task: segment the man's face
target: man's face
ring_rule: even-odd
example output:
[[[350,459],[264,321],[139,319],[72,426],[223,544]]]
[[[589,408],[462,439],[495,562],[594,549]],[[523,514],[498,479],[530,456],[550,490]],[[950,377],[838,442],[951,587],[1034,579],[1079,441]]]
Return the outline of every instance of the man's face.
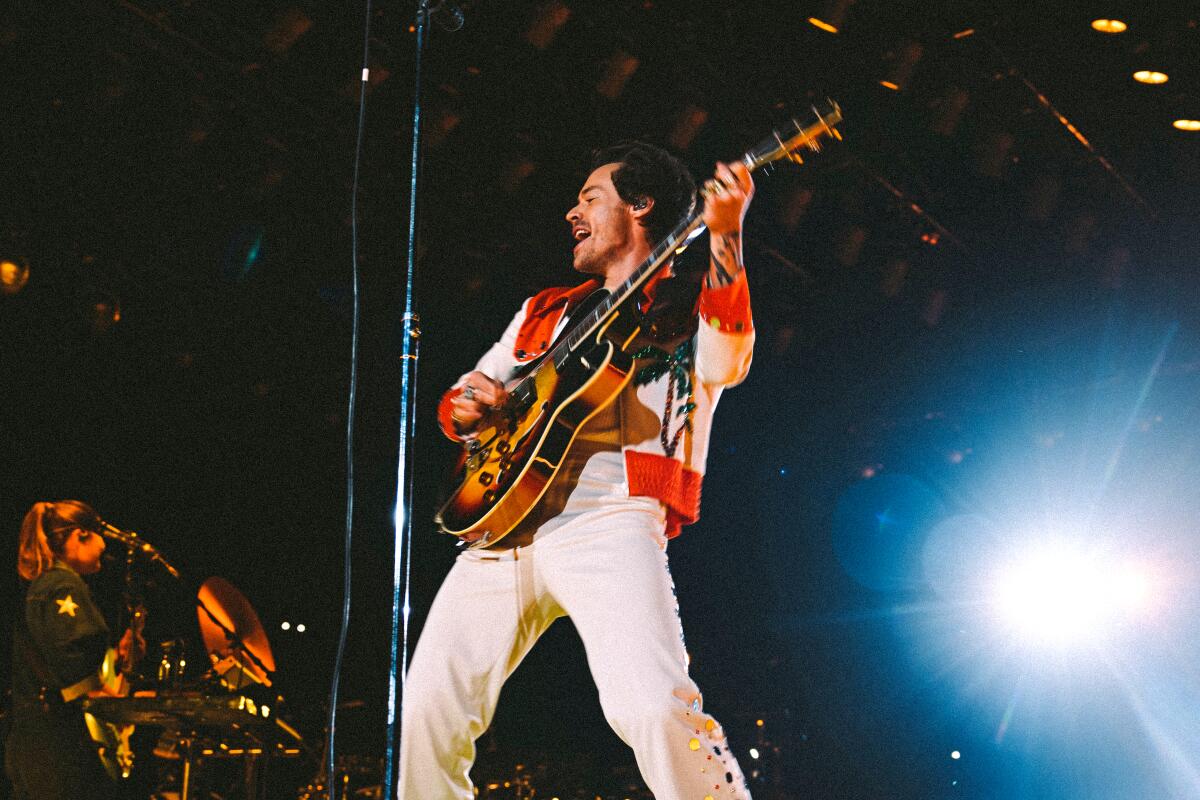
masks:
[[[587,274],[604,276],[612,263],[637,243],[645,241],[645,233],[638,221],[635,209],[621,199],[612,181],[612,176],[621,164],[611,163],[599,167],[590,174],[578,196],[579,202],[565,215],[576,243],[573,252],[573,265],[577,271]]]

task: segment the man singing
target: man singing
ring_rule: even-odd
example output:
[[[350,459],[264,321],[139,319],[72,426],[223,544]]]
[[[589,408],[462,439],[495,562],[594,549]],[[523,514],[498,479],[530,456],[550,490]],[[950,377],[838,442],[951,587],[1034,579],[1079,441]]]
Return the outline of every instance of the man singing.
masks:
[[[703,218],[710,235],[710,264],[698,291],[682,302],[683,325],[653,324],[680,310],[680,301],[662,302],[664,272],[647,282],[640,306],[647,316],[633,377],[618,396],[582,426],[553,484],[523,522],[493,549],[462,551],[435,598],[408,675],[403,702],[399,795],[403,800],[469,800],[474,797],[470,777],[477,739],[489,725],[504,681],[554,619],[569,615],[581,636],[605,716],[617,735],[633,749],[643,778],[658,800],[712,800],[749,797],[740,770],[716,721],[702,710],[700,691],[690,677],[666,551],[667,541],[696,520],[713,413],[722,390],[745,379],[751,360],[754,336],[741,244],[742,221],[755,189],[748,170],[741,164],[719,164],[705,194]],[[550,347],[582,301],[599,288],[614,289],[630,277],[695,202],[695,184],[683,164],[663,150],[643,143],[628,143],[599,152],[575,205],[566,215],[574,240],[573,265],[592,280],[573,288],[549,288],[526,301],[500,339],[442,399],[437,413],[445,434],[458,442],[469,439],[506,400],[506,382]]]

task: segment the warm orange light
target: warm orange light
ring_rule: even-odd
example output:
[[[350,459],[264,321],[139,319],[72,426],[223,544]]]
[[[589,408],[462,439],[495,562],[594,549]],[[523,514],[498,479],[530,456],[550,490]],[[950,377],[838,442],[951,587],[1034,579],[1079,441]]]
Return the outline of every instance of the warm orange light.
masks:
[[[884,87],[894,91],[898,91],[900,87],[896,84],[890,81],[884,80],[880,80],[880,85]]]
[[[30,272],[28,263],[24,259],[10,260],[0,260],[0,293],[7,295],[14,295],[21,291],[27,283],[29,279]]]
[[[1091,24],[1093,29],[1100,32],[1110,34],[1117,34],[1125,32],[1128,27],[1126,23],[1120,20],[1112,19],[1095,19]]]
[[[831,24],[814,17],[809,17],[807,21],[811,24],[820,29],[836,35],[839,32],[838,28]]]
[[[974,35],[976,31],[972,28],[968,28],[958,32],[953,35],[953,38],[957,40],[966,38]]]
[[[1148,70],[1140,70],[1133,73],[1133,78],[1140,83],[1149,84],[1162,84],[1168,82],[1168,76],[1164,73],[1158,71]]]
[[[1173,126],[1177,129],[1185,131],[1189,131],[1193,132],[1200,131],[1200,120],[1196,119],[1178,119],[1173,122]]]

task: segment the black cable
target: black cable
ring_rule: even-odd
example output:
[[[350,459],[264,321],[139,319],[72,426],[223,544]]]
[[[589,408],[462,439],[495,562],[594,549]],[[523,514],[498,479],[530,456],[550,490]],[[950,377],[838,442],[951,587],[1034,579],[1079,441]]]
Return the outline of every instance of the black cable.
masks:
[[[367,0],[363,36],[363,51],[357,129],[354,159],[351,206],[352,284],[352,333],[346,433],[346,501],[344,555],[344,593],[341,624],[329,695],[327,760],[325,766],[329,800],[334,800],[336,774],[335,742],[339,686],[351,611],[353,518],[354,504],[354,438],[360,314],[359,290],[358,209],[359,179],[364,137],[366,96],[369,74],[369,42],[372,13],[372,0]]]

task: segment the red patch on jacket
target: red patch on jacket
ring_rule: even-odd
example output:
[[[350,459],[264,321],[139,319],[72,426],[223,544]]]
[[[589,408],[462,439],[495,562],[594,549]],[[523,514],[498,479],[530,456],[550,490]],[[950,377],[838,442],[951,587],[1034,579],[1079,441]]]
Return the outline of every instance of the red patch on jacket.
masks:
[[[527,313],[517,334],[514,346],[514,356],[521,362],[530,361],[548,350],[552,343],[555,329],[562,317],[566,313],[599,287],[599,281],[592,280],[576,287],[555,287],[544,290],[529,300]]]

